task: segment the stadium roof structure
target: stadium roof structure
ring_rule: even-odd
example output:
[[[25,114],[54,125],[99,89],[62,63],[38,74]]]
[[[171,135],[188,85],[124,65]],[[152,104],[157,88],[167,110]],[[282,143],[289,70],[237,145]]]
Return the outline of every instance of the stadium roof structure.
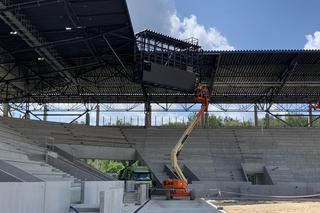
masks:
[[[27,1],[17,0],[0,0],[0,80],[1,102],[70,103],[74,102],[125,103],[138,103],[147,101],[159,103],[194,103],[193,95],[170,89],[148,86],[136,80],[137,66],[137,56],[140,50],[133,29],[125,0],[31,0]],[[203,51],[199,49],[197,53],[201,59],[200,68],[196,71],[201,80],[209,83],[212,89],[212,103],[307,103],[315,101],[320,94],[320,50],[277,50],[255,51]],[[197,45],[147,30],[136,35],[146,34],[150,40],[155,42],[159,40],[169,45],[167,51],[172,51],[169,46],[173,45],[181,49],[192,46],[196,49]]]

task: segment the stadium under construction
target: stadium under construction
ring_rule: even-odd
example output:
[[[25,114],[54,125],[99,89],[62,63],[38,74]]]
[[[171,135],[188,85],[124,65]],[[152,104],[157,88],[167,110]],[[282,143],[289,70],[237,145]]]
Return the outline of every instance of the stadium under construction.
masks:
[[[318,198],[320,191],[320,161],[319,128],[315,127],[320,117],[317,111],[320,107],[320,50],[205,51],[195,38],[178,39],[149,30],[134,34],[126,0],[40,0],[34,1],[0,0],[0,80],[2,116],[0,120],[0,207],[5,213],[28,212],[40,213],[73,212],[156,212],[169,203],[186,208],[191,212],[220,212],[205,203],[205,199],[235,199]],[[95,159],[137,162],[146,167],[152,172],[153,185],[119,180],[112,175],[101,172],[85,163],[84,159]],[[200,109],[196,98],[203,100],[203,93],[196,94],[198,84],[205,85],[207,102],[202,102],[203,110],[193,122],[178,127],[154,125],[152,114],[157,110],[163,112],[196,112]],[[225,127],[215,128],[209,125],[210,110],[228,111],[230,106],[237,106],[230,111],[251,112],[254,124],[250,127]],[[138,107],[144,118],[137,122],[137,126],[101,126],[101,113],[117,113],[134,111]],[[282,117],[293,112],[306,117],[305,127],[292,127]],[[77,108],[82,113],[76,114],[70,123],[50,122],[50,116],[68,116]],[[185,178],[186,188],[164,187],[165,181]],[[163,196],[167,199],[153,211],[144,210],[153,203],[153,196]],[[174,198],[180,191],[191,193],[196,200],[187,202],[184,198]],[[271,118],[280,120],[285,127],[272,128],[268,122]],[[175,153],[171,151],[177,142],[182,146]],[[75,124],[79,118],[85,118],[85,125]],[[75,108],[55,109],[64,104]],[[264,123],[259,123],[259,115],[264,115]],[[169,107],[175,104],[182,107],[177,110]],[[125,109],[117,107],[124,104],[130,107]],[[95,125],[90,125],[90,119],[96,121]],[[172,162],[175,156],[178,162]],[[53,113],[60,110],[61,114]]]

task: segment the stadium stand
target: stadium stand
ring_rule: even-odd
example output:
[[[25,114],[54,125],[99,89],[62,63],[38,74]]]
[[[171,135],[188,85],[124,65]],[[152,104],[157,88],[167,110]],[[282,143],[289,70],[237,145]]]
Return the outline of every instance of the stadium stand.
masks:
[[[255,190],[268,185],[273,185],[266,192],[273,194],[279,191],[279,187],[287,187],[283,190],[294,195],[317,191],[320,176],[319,163],[319,151],[317,142],[320,132],[314,128],[272,128],[268,129],[250,128],[235,128],[203,129],[199,128],[194,131],[183,151],[179,156],[179,160],[187,177],[191,183],[190,187],[198,191],[199,196],[213,196],[217,194],[217,190],[236,193],[248,190]],[[135,159],[142,161],[151,169],[158,183],[171,176],[169,155],[172,148],[182,133],[183,129],[177,128],[120,128],[98,127],[87,127],[83,125],[79,125],[5,118],[1,118],[1,122],[13,127],[25,137],[29,138],[40,144],[46,136],[60,136],[55,139],[55,144],[71,146],[75,144],[94,146],[103,144],[107,148],[121,147],[125,144],[136,150]],[[106,153],[104,159],[111,159],[115,156]],[[64,146],[60,146],[66,153],[71,151]],[[122,149],[112,154],[121,156]],[[37,137],[33,132],[38,128]],[[42,127],[47,131],[41,131]],[[82,141],[88,141],[85,145]],[[82,140],[85,134],[86,139]],[[262,190],[255,193],[262,193]]]

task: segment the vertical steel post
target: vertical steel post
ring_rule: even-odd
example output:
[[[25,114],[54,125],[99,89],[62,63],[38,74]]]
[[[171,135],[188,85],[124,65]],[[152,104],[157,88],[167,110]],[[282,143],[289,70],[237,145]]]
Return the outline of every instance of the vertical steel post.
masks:
[[[145,117],[145,127],[151,127],[152,123],[151,125],[151,106],[150,102],[145,102],[145,113],[144,111]]]
[[[46,121],[48,120],[48,108],[47,104],[44,104],[43,113],[43,120]]]
[[[312,118],[312,109],[313,108],[309,107],[308,116],[308,127],[312,127],[312,121],[313,123]]]
[[[99,126],[100,124],[100,106],[101,105],[97,104],[96,109],[96,126]]]
[[[258,110],[256,105],[254,105],[254,126],[257,127],[259,126],[258,114]]]

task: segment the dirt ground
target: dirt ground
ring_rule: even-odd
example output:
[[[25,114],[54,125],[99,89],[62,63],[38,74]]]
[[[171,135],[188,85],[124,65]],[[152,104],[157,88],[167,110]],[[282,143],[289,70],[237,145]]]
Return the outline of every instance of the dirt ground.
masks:
[[[213,202],[215,205],[222,206],[224,211],[227,213],[320,213],[320,200],[316,200],[318,201],[270,201],[248,202],[243,202],[245,201],[237,202]]]

